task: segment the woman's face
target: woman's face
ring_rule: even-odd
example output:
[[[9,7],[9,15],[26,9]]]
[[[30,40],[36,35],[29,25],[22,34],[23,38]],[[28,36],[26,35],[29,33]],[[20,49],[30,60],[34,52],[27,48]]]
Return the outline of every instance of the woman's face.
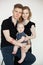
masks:
[[[22,16],[24,20],[27,20],[29,16],[29,11],[30,10],[26,9],[22,11],[24,12],[23,13]]]

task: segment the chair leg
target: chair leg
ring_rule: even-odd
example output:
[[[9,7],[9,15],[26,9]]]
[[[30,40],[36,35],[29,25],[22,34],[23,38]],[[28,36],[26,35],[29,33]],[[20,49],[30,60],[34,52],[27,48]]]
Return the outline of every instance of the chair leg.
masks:
[[[3,61],[2,59],[1,65],[3,65]]]

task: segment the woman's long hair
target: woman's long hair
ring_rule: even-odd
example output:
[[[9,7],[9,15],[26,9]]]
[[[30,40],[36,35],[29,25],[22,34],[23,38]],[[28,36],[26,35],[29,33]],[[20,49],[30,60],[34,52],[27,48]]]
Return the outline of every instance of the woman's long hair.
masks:
[[[28,20],[30,20],[30,19],[32,15],[31,10],[28,6],[24,6],[23,9],[23,10],[27,9],[29,12]],[[23,20],[22,15],[19,20],[19,22],[22,22]]]

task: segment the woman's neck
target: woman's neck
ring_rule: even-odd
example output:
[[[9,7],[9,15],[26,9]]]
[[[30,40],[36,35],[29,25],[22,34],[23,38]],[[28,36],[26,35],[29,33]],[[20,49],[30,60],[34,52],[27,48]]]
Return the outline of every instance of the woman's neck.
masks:
[[[25,25],[27,25],[29,22],[29,20],[24,20],[23,23]]]

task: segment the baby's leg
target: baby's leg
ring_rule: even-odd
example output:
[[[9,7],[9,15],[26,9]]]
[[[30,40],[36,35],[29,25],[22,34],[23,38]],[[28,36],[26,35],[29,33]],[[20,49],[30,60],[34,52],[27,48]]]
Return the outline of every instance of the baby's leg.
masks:
[[[28,51],[30,49],[31,45],[30,40],[28,40],[28,44],[29,46]]]
[[[14,46],[12,54],[16,54],[19,47],[20,46]]]
[[[26,54],[22,48],[21,49],[21,58],[18,62],[18,63],[22,63],[24,60],[26,56]]]

